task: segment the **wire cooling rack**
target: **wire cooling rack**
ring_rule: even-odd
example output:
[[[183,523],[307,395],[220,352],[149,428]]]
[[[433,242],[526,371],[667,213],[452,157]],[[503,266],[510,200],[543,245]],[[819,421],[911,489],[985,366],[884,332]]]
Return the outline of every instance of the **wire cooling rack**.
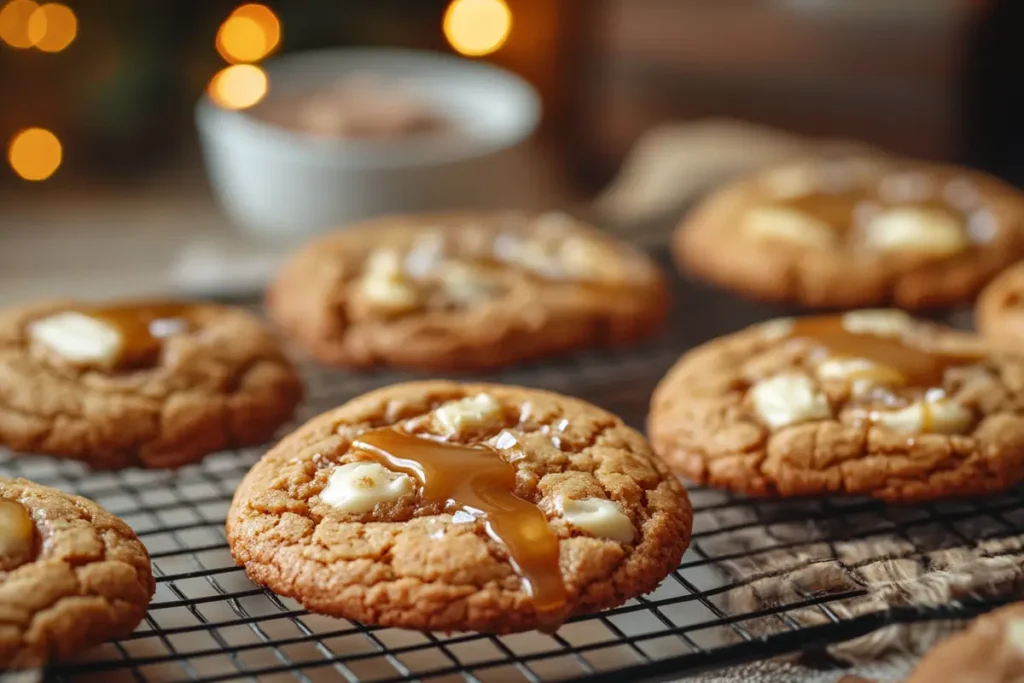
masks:
[[[818,648],[859,636],[893,623],[962,617],[991,608],[999,599],[918,607],[899,607],[845,619],[829,608],[868,590],[860,588],[823,593],[804,592],[752,611],[722,599],[740,581],[725,569],[727,563],[773,548],[791,549],[795,555],[809,543],[840,543],[849,536],[900,532],[909,539],[913,525],[958,523],[1000,515],[1024,509],[1024,499],[1017,495],[960,506],[948,512],[932,505],[912,518],[869,500],[840,504],[804,500],[795,511],[787,501],[753,501],[702,488],[690,489],[696,514],[693,542],[681,564],[654,593],[603,613],[573,619],[554,634],[528,633],[496,637],[474,633],[433,634],[374,627],[308,613],[294,602],[252,584],[229,556],[223,526],[234,488],[264,449],[214,454],[201,464],[174,471],[91,472],[79,464],[38,457],[16,458],[0,449],[0,471],[89,497],[129,522],[151,551],[158,589],[145,620],[130,638],[101,646],[79,659],[50,667],[46,678],[58,681],[373,681],[379,683],[410,680],[489,682],[574,680],[631,681],[676,679],[700,670]],[[676,305],[666,332],[656,341],[622,353],[594,352],[486,376],[481,379],[535,386],[582,397],[613,411],[641,429],[652,388],[681,351],[714,336],[788,311],[750,304],[677,281]],[[372,388],[414,377],[392,373],[353,374],[307,365],[308,397],[300,421]],[[828,538],[774,538],[765,518],[780,519],[789,515],[830,522]],[[728,554],[718,550],[721,537],[763,527],[767,546]],[[756,512],[744,523],[723,527],[712,522],[728,511]],[[791,616],[812,609],[822,614],[821,624],[809,625]],[[1002,531],[1004,535],[1024,533],[1023,522]],[[862,524],[865,513],[881,521],[878,527]]]

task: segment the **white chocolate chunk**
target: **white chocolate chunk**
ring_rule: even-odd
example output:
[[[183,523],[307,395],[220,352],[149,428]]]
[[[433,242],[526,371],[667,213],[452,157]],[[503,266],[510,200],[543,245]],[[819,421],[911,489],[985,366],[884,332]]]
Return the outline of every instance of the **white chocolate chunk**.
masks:
[[[809,247],[825,249],[833,247],[837,241],[837,233],[829,224],[798,210],[781,207],[758,207],[747,211],[742,220],[741,229],[746,235],[758,239],[785,242]]]
[[[560,497],[556,499],[556,506],[568,523],[574,527],[593,536],[607,539],[622,543],[630,543],[634,539],[635,529],[630,519],[615,502],[599,498],[589,498],[577,500]]]
[[[470,304],[489,298],[494,289],[494,284],[481,269],[468,264],[456,261],[448,261],[441,266],[440,279],[442,289],[446,297],[457,304]]]
[[[434,411],[435,417],[440,425],[450,434],[457,433],[463,429],[487,426],[499,423],[502,419],[502,412],[500,404],[489,394],[481,393],[474,396],[443,404]]]
[[[816,388],[813,381],[808,376],[797,374],[784,374],[760,381],[750,391],[755,409],[765,423],[775,429],[796,423],[829,418],[833,415],[826,396]]]
[[[364,281],[361,293],[375,305],[393,312],[400,312],[414,310],[419,304],[419,295],[415,288],[403,283],[384,280],[371,280]]]
[[[557,278],[564,277],[565,273],[564,266],[560,261],[555,247],[551,242],[534,239],[515,238],[496,243],[496,250],[499,246],[505,260],[547,278]]]
[[[1005,637],[1008,644],[1020,655],[1024,655],[1024,618],[1019,618],[1009,620],[1005,625]]]
[[[884,252],[905,252],[938,256],[954,254],[964,250],[969,244],[967,233],[959,220],[945,211],[915,207],[895,207],[878,212],[863,228],[865,244],[872,249]]]
[[[563,277],[567,274],[561,255],[564,240],[569,236],[574,220],[567,214],[555,212],[539,215],[532,224],[533,231],[524,234],[512,233],[501,234],[494,240],[494,256],[500,260],[518,265],[546,277],[554,278]]]
[[[818,365],[815,372],[820,380],[838,380],[848,382],[851,393],[855,396],[863,396],[879,386],[890,386],[903,384],[905,380],[902,374],[893,368],[860,358],[828,358]]]
[[[360,290],[363,296],[375,305],[392,312],[402,312],[414,309],[419,305],[419,291],[405,277],[402,265],[402,257],[396,250],[382,249],[371,253],[367,260]]]
[[[325,503],[343,512],[360,514],[371,511],[377,504],[393,502],[415,490],[412,478],[405,474],[394,472],[375,462],[356,462],[336,467],[331,474],[327,485],[320,494],[320,499]]]
[[[893,309],[865,309],[847,312],[842,316],[841,323],[845,331],[854,334],[868,334],[885,337],[898,337],[910,330],[913,324],[913,318],[901,311]]]
[[[502,262],[514,263],[523,238],[519,234],[508,232],[503,232],[495,235],[492,246],[492,254],[495,259]]]
[[[182,318],[165,318],[151,321],[149,325],[149,331],[152,337],[156,339],[164,339],[179,334],[186,333],[189,329],[189,322]]]
[[[444,235],[439,232],[429,232],[418,237],[410,250],[406,253],[403,264],[405,272],[413,279],[422,279],[434,271],[444,260],[446,245]]]
[[[415,288],[403,283],[386,280],[376,280],[371,279],[363,281],[362,294],[376,305],[393,312],[409,311],[415,309],[419,304],[419,295]]]
[[[909,434],[926,433],[959,434],[964,432],[972,423],[972,415],[966,408],[948,398],[931,401],[921,401],[895,411],[874,410],[869,412],[868,418],[872,423],[886,427],[896,432]]]
[[[560,259],[565,272],[574,277],[592,280],[621,281],[628,277],[628,262],[619,248],[608,242],[585,235],[574,235],[566,238],[559,252]]]
[[[29,338],[33,342],[41,345],[70,363],[82,366],[109,367],[116,363],[123,350],[123,339],[116,328],[100,320],[75,312],[63,312],[33,322],[28,329]]]
[[[583,231],[573,230],[576,220],[565,214],[552,213],[539,216],[533,223],[533,231],[525,234],[505,233],[496,236],[493,245],[493,252],[496,259],[519,266],[547,278],[621,279],[626,276],[627,264],[620,249],[613,244]]]
[[[767,321],[758,326],[765,338],[769,340],[776,340],[781,339],[790,335],[795,327],[795,320],[792,318],[780,318]]]
[[[366,276],[381,279],[403,279],[403,260],[401,254],[393,249],[379,249],[372,252],[367,258],[364,270]]]

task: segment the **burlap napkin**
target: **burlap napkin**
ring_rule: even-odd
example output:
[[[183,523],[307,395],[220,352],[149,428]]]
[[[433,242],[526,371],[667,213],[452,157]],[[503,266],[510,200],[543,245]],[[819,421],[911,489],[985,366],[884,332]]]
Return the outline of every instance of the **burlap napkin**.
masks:
[[[910,506],[887,506],[859,499],[842,500],[753,502],[740,500],[704,506],[695,521],[695,546],[701,555],[714,560],[713,566],[725,574],[725,589],[716,597],[722,611],[732,616],[794,605],[776,614],[740,621],[739,626],[752,636],[763,636],[884,611],[892,607],[946,605],[966,599],[1020,595],[1024,584],[1024,498],[1020,491],[981,500]],[[827,647],[829,657],[851,665],[857,674],[878,681],[900,681],[916,657],[962,623],[936,621],[887,626],[868,635]],[[798,660],[763,664],[689,679],[698,681],[781,680],[836,681],[839,674],[800,666]],[[797,606],[819,597],[845,596],[813,606]]]

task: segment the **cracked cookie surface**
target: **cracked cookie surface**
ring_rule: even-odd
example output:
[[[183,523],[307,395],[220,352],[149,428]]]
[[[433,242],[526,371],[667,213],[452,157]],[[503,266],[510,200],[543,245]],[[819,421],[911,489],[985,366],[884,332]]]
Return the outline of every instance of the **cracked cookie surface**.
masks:
[[[996,353],[976,336],[915,320],[898,311],[853,311],[842,316],[776,320],[711,341],[685,354],[661,381],[653,396],[647,429],[656,451],[679,473],[696,481],[756,496],[854,494],[901,502],[981,494],[1003,490],[1024,479],[1024,357]]]
[[[95,468],[148,467],[174,467],[197,461],[207,454],[228,448],[263,443],[291,416],[302,395],[300,379],[271,334],[253,315],[238,309],[206,303],[187,304],[189,329],[163,329],[161,339],[127,345],[110,326],[77,312],[92,310],[77,302],[59,301],[14,308],[0,312],[0,443],[20,452],[47,454],[80,460]],[[137,351],[130,367],[114,366],[119,348],[128,357]]]
[[[652,589],[676,567],[689,541],[692,513],[685,491],[639,434],[616,417],[582,401],[539,390],[507,386],[434,381],[401,384],[374,391],[315,418],[286,438],[251,469],[236,493],[226,524],[232,554],[254,581],[299,601],[310,610],[367,623],[418,629],[509,632],[556,625],[570,616],[614,606]],[[514,473],[514,496],[539,510],[555,545],[552,574],[542,579],[560,581],[565,595],[544,615],[512,559],[523,560],[522,553],[488,532],[496,518],[473,515],[470,508],[428,499],[425,487],[379,465],[352,466],[367,461],[367,454],[353,445],[390,426],[419,438],[486,449],[479,457],[501,458]],[[467,465],[464,477],[471,479],[480,473]],[[348,489],[336,486],[339,479],[348,481]]]
[[[1009,351],[1021,352],[1024,348],[1024,261],[1005,270],[984,289],[976,304],[974,318],[979,332],[994,344]]]
[[[663,277],[651,259],[635,249],[562,214],[526,215],[508,212],[431,214],[387,217],[351,226],[311,242],[289,258],[268,290],[267,305],[272,318],[311,355],[326,363],[345,366],[387,365],[413,368],[462,370],[491,368],[586,347],[623,345],[655,332],[664,319],[669,299]]]
[[[21,479],[0,478],[0,519],[8,524],[0,524],[0,669],[37,667],[50,659],[65,657],[102,642],[127,636],[142,619],[155,589],[148,552],[127,524],[91,501]],[[23,517],[28,526],[10,523]]]
[[[773,167],[723,187],[689,213],[675,232],[672,250],[680,267],[695,277],[757,299],[796,303],[815,308],[845,308],[891,304],[909,310],[947,305],[970,299],[998,272],[1024,255],[1024,201],[1018,191],[997,179],[972,170],[891,157],[863,157],[809,158]]]
[[[925,655],[905,683],[944,683],[954,681],[969,681],[973,683],[1013,683],[1020,680],[1021,672],[1024,668],[1024,603],[1016,603],[993,611],[976,618],[966,629],[943,640]]]

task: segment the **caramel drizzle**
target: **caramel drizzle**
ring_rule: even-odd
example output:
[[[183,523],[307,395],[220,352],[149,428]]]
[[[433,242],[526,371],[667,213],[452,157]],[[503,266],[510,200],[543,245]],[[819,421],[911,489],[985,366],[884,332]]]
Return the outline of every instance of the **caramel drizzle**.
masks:
[[[76,311],[113,327],[121,334],[122,346],[118,363],[118,367],[141,367],[151,365],[158,361],[164,340],[168,337],[189,330],[192,326],[195,307],[191,304],[169,301],[155,301],[97,307],[80,308]]]
[[[878,366],[853,373],[847,381],[863,379],[885,386],[896,386],[912,390],[922,396],[920,432],[927,433],[933,430],[935,418],[930,396],[935,391],[942,397],[945,373],[948,369],[977,362],[984,357],[980,351],[966,351],[954,352],[911,345],[901,336],[884,336],[868,332],[849,332],[843,325],[841,316],[802,317],[796,321],[789,337],[812,340],[832,357],[864,359]],[[869,422],[874,422],[873,411],[868,411],[865,417]]]
[[[894,370],[902,380],[899,384],[917,388],[942,388],[945,372],[950,368],[975,362],[983,358],[979,352],[955,352],[927,348],[907,343],[901,336],[883,336],[871,333],[851,332],[844,328],[841,316],[800,317],[795,323],[789,337],[810,339],[834,357],[863,359],[881,366],[878,370],[864,372],[864,378],[892,382]]]
[[[551,529],[545,514],[538,506],[516,495],[516,469],[494,450],[484,446],[463,446],[405,433],[391,427],[368,431],[353,442],[353,448],[390,469],[413,476],[420,482],[423,497],[427,502],[443,504],[450,511],[461,510],[482,521],[489,536],[508,550],[511,565],[522,578],[527,591],[532,595],[537,613],[550,614],[561,612],[566,604],[566,592],[559,564],[559,539]]]
[[[931,432],[934,427],[934,415],[929,402],[925,401],[921,403],[921,426],[920,431],[926,433]]]

